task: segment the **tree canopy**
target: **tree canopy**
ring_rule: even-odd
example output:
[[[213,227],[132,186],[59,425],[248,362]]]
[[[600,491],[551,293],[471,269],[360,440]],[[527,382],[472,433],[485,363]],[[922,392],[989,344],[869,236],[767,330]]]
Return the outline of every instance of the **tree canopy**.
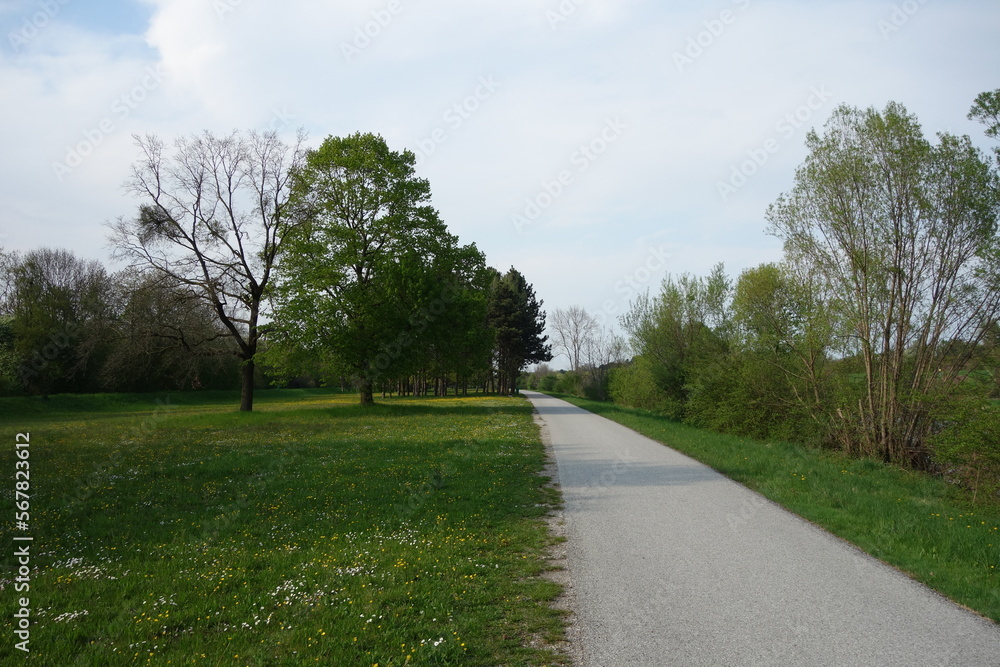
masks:
[[[691,424],[763,438],[797,439],[838,446],[848,453],[926,468],[958,462],[998,460],[990,444],[969,439],[979,426],[992,428],[994,407],[986,399],[1000,396],[997,323],[1000,318],[1000,183],[995,164],[966,137],[944,133],[928,140],[915,117],[897,102],[880,109],[836,108],[823,128],[807,134],[807,158],[796,171],[792,187],[768,208],[769,231],[784,242],[784,259],[745,270],[731,289],[719,266],[709,277],[668,276],[658,294],[640,296],[622,321],[636,354],[631,364],[614,372],[610,386],[615,400],[666,412]],[[995,138],[1000,124],[1000,90],[978,96],[970,114]],[[956,432],[953,425],[978,410],[986,413],[978,427]]]
[[[496,274],[491,285],[489,318],[496,334],[496,363],[499,375],[499,393],[512,393],[521,371],[529,364],[550,361],[552,356],[545,332],[545,314],[541,307],[544,303],[536,298],[533,288],[517,270],[511,267],[505,275]]]
[[[297,349],[324,360],[328,369],[347,376],[361,391],[361,404],[371,404],[375,387],[410,377],[466,377],[489,366],[489,353],[496,341],[504,363],[516,365],[513,378],[527,359],[541,355],[526,342],[514,349],[510,341],[523,335],[522,327],[534,326],[538,304],[531,317],[519,315],[498,329],[499,318],[494,317],[496,289],[512,290],[510,299],[527,308],[526,283],[511,278],[500,288],[489,287],[484,256],[472,245],[461,247],[430,204],[430,183],[414,175],[415,155],[391,150],[381,136],[360,133],[345,137],[330,137],[306,156],[303,168],[296,173],[294,205],[304,221],[289,238],[280,262],[281,280],[274,297],[273,346],[267,358],[291,374],[302,355],[291,352]],[[484,290],[491,288],[489,304]],[[502,375],[512,366],[500,366]]]

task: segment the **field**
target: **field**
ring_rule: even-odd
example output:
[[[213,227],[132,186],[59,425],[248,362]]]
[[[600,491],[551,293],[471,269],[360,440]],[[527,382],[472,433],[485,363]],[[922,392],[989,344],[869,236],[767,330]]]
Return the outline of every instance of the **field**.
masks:
[[[547,648],[562,637],[562,616],[546,604],[558,594],[559,587],[541,577],[550,540],[543,518],[557,499],[538,474],[544,463],[544,452],[526,400],[490,397],[384,401],[371,409],[356,408],[357,397],[318,390],[261,391],[253,413],[236,413],[237,396],[225,393],[0,399],[4,506],[11,516],[3,521],[0,663],[50,665],[202,664],[207,665],[527,665],[562,664],[563,659]],[[15,435],[30,432],[30,521],[26,530],[14,531]],[[20,597],[30,598],[30,653],[18,651],[14,632]],[[17,593],[15,546],[30,545],[30,591]],[[11,541],[15,535],[33,537],[31,543]]]
[[[836,452],[822,451],[782,442],[759,442],[688,427],[647,412],[560,395],[565,400],[620,423],[700,461],[844,539],[993,621],[1000,622],[1000,506],[973,505],[965,494],[941,480],[869,460],[850,459]]]

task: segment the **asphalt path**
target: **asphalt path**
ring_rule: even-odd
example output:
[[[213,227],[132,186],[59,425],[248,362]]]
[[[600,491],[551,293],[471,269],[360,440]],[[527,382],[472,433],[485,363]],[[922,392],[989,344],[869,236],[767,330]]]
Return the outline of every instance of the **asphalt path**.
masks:
[[[567,563],[583,667],[811,665],[1000,666],[1000,629],[859,550],[688,457],[613,422],[546,395],[524,391],[543,421],[543,433],[555,456],[564,503]]]

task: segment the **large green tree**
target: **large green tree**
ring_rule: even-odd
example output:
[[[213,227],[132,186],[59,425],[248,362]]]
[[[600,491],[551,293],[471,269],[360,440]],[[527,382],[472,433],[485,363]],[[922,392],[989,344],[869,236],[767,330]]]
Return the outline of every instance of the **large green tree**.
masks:
[[[784,378],[788,403],[801,408],[819,422],[829,407],[828,383],[830,372],[830,352],[836,337],[836,302],[822,277],[810,272],[808,267],[788,261],[780,264],[766,264],[744,271],[737,282],[733,297],[733,310],[741,353],[759,356],[769,371]]]
[[[731,319],[728,306],[731,287],[722,265],[717,265],[708,277],[698,277],[687,274],[666,277],[657,295],[642,294],[634,300],[629,310],[620,320],[630,338],[633,351],[646,360],[632,371],[649,372],[653,376],[641,384],[654,384],[662,394],[661,407],[672,417],[683,418],[694,373],[698,371],[702,361],[717,359],[727,351],[727,338]]]
[[[385,324],[390,337],[382,341],[375,363],[379,385],[384,389],[423,393],[433,387],[436,393],[445,393],[452,382],[467,388],[469,379],[488,369],[493,338],[486,321],[487,298],[485,257],[472,245],[463,247],[447,241],[440,245],[432,256],[426,257],[417,252],[409,251],[385,277],[392,309]]]
[[[304,165],[296,174],[294,204],[305,222],[291,237],[281,261],[282,277],[275,301],[274,329],[280,342],[271,359],[289,358],[282,350],[291,347],[310,352],[352,379],[360,390],[362,405],[372,404],[375,382],[410,371],[416,358],[425,348],[426,330],[441,321],[458,288],[452,280],[426,280],[431,275],[449,274],[458,244],[430,204],[430,183],[414,174],[415,157],[411,151],[393,152],[380,135],[357,133],[349,137],[328,137],[319,148],[308,152]]]
[[[771,231],[784,241],[787,253],[807,263],[837,294],[839,312],[849,330],[838,352],[857,359],[865,377],[857,395],[837,408],[843,445],[855,452],[901,462],[919,462],[926,456],[925,439],[933,425],[928,411],[936,396],[947,393],[962,376],[989,323],[1000,314],[1000,249],[997,242],[998,182],[983,154],[971,145],[969,138],[942,134],[935,145],[925,139],[917,120],[900,105],[892,102],[884,110],[841,107],[835,110],[822,133],[810,132],[807,139],[808,157],[797,171],[794,188],[768,208]]]

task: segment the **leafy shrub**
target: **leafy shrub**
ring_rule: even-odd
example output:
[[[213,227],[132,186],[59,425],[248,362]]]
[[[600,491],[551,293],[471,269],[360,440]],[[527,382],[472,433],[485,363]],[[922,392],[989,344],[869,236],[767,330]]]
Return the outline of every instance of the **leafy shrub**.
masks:
[[[581,395],[581,378],[579,374],[573,371],[568,371],[560,373],[554,387],[554,391],[558,393],[573,395]]]
[[[545,376],[540,379],[538,388],[542,391],[555,392],[558,382],[559,377],[555,374],[551,374]]]
[[[942,468],[946,478],[960,483],[973,492],[973,503],[979,497],[988,495],[994,498],[1000,489],[1000,410],[994,402],[972,397],[958,402],[949,409],[947,415],[940,415],[940,430],[929,439],[934,458]]]
[[[631,363],[612,370],[609,381],[609,393],[615,403],[624,406],[660,412],[674,419],[680,419],[683,415],[683,404],[669,399],[657,382],[653,366],[646,357],[638,356]]]
[[[738,355],[726,355],[698,367],[688,386],[689,397],[686,407],[685,422],[698,427],[760,439],[807,441],[814,438],[816,426],[809,417],[807,409],[795,398],[796,394],[783,372],[767,359],[752,353]]]

